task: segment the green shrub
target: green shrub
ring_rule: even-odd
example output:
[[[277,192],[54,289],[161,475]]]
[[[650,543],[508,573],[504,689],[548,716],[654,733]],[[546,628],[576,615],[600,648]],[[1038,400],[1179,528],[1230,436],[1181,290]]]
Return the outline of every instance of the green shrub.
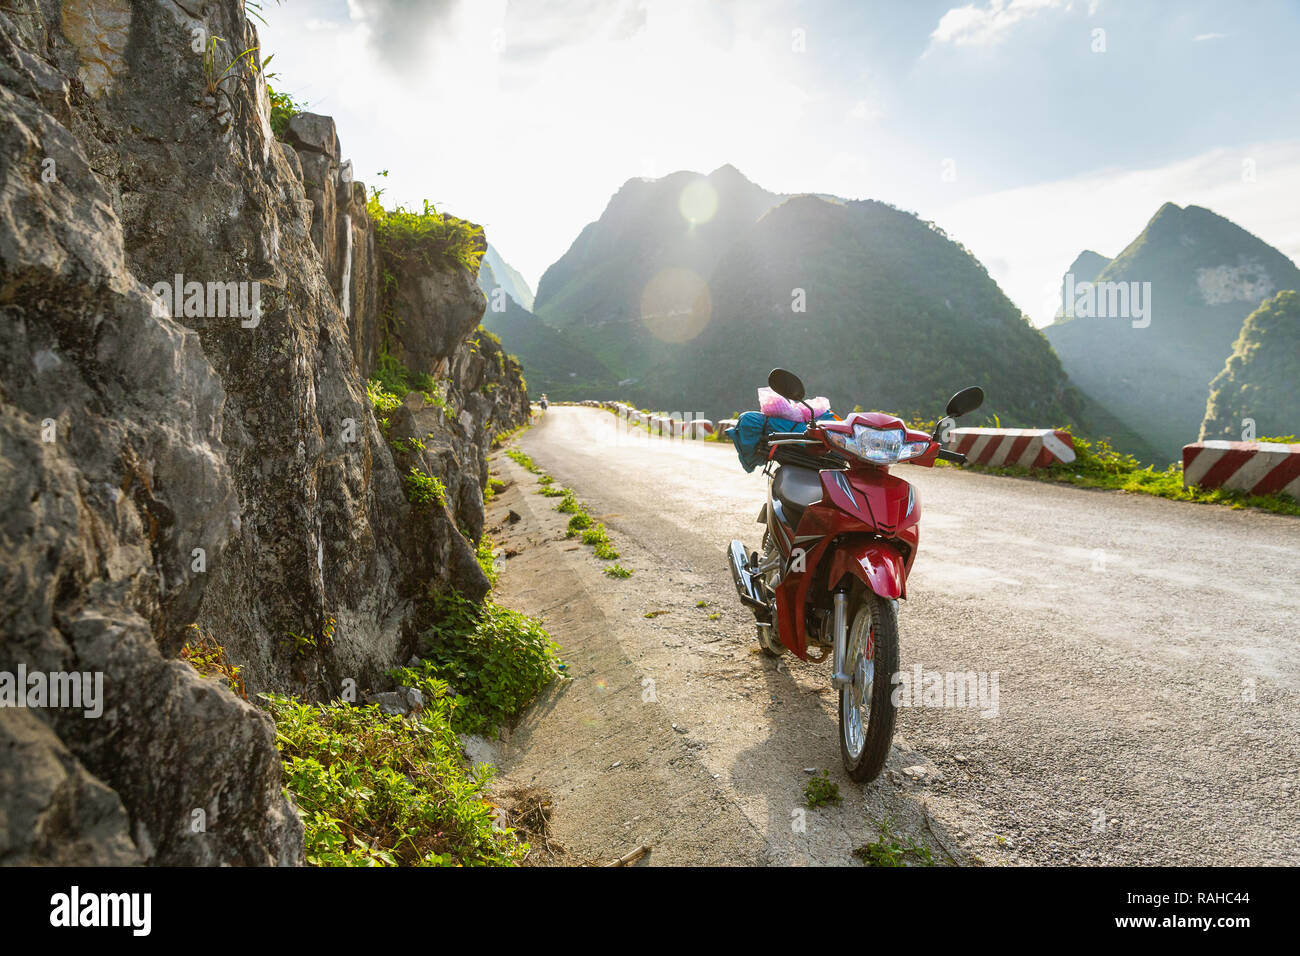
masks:
[[[385,418],[388,413],[402,404],[402,397],[386,389],[383,384],[376,379],[369,379],[366,385],[367,397],[376,413],[377,417]]]
[[[436,476],[425,474],[413,465],[406,477],[407,496],[411,503],[418,506],[426,506],[436,504],[441,506],[446,504],[446,491],[444,483]]]
[[[267,89],[271,107],[270,116],[270,125],[274,136],[278,139],[284,139],[287,135],[289,123],[292,118],[303,111],[306,105],[295,100],[291,95],[278,92],[271,87],[268,82]]]
[[[498,573],[495,562],[494,543],[488,534],[484,532],[477,543],[476,548],[476,559],[492,587],[496,585],[498,578]]]
[[[536,493],[547,497],[563,497],[572,493],[569,490],[552,486],[544,486]]]
[[[488,601],[480,606],[454,593],[435,596],[432,604],[436,623],[424,634],[424,658],[419,668],[401,668],[391,675],[402,683],[417,687],[422,679],[446,680],[455,690],[457,705],[452,714],[452,724],[459,733],[490,733],[517,716],[539,691],[549,683],[562,668],[557,656],[558,648],[538,621]]]
[[[634,572],[632,570],[624,567],[616,563],[605,568],[605,575],[622,579],[630,578]]]
[[[567,537],[573,537],[579,532],[590,527],[592,520],[586,512],[581,510],[571,516],[568,525]]]
[[[283,759],[283,782],[301,812],[305,827],[307,863],[317,866],[468,865],[514,865],[524,857],[529,847],[516,841],[511,830],[494,828],[491,806],[484,797],[488,773],[471,776],[463,764],[458,740],[451,726],[453,709],[445,684],[429,680],[420,686],[427,702],[415,728],[401,717],[383,715],[376,706],[355,707],[341,702],[317,704],[277,695],[265,695],[266,706],[276,724],[276,742]]]
[[[560,503],[556,506],[555,510],[562,513],[575,514],[582,511],[582,507],[573,494],[571,490],[566,490]]]

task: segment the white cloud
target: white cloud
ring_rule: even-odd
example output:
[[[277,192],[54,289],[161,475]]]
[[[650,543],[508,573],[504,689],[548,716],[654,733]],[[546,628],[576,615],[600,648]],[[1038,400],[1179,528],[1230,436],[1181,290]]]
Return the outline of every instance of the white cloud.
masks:
[[[986,6],[980,7],[972,4],[948,10],[941,18],[931,37],[932,46],[938,44],[951,44],[955,46],[984,45],[999,41],[1013,27],[1047,9],[1065,7],[1065,0],[991,0]]]
[[[1216,39],[1226,38],[1228,34],[1220,33],[1207,33],[1198,35],[1193,38],[1193,42],[1203,42]]]
[[[1300,138],[1238,148],[1222,148],[1157,168],[1103,171],[967,199],[928,215],[981,259],[1009,297],[1040,326],[1050,322],[1058,301],[1061,276],[1078,254],[1088,248],[1112,258],[1139,234],[1149,219],[1165,201],[1202,206],[1225,217],[1300,262]]]

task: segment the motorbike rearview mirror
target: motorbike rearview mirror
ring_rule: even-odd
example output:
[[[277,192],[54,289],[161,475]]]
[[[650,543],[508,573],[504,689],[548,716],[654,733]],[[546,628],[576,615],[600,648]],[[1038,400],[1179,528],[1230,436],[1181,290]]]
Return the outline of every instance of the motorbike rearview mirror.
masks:
[[[959,417],[974,411],[982,405],[984,400],[984,391],[976,385],[962,389],[951,397],[946,408],[946,416],[954,418]]]
[[[769,373],[768,382],[769,387],[783,397],[793,402],[803,402],[805,395],[805,388],[798,376],[787,370],[780,368],[775,368]]]

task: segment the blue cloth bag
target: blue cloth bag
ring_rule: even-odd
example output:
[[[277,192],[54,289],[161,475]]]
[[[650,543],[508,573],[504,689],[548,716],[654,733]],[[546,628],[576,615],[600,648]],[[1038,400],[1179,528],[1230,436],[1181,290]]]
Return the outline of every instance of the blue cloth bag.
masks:
[[[804,432],[808,426],[807,422],[767,416],[757,411],[748,411],[741,414],[731,432],[731,437],[742,466],[746,472],[752,472],[766,461],[765,442],[767,435],[778,432]],[[817,416],[819,420],[836,417],[830,412]]]

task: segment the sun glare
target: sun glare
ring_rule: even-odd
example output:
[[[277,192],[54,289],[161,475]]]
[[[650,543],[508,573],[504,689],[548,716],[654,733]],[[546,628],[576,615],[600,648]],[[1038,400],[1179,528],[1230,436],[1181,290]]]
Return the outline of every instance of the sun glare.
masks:
[[[715,188],[705,179],[701,178],[693,181],[683,189],[679,199],[679,212],[693,226],[710,221],[716,213],[718,205],[718,198]]]

